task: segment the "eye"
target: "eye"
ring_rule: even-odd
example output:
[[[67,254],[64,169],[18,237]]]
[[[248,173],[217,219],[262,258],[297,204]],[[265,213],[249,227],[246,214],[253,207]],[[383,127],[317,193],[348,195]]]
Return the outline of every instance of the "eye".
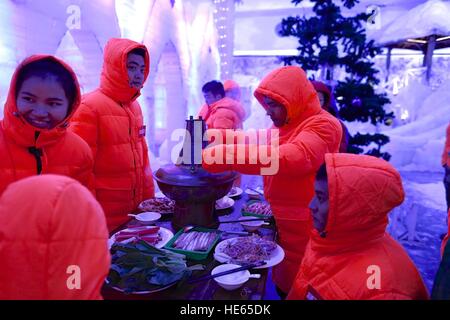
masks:
[[[136,69],[136,67],[134,66],[128,66],[128,70],[131,71],[135,71]]]
[[[34,102],[34,99],[30,97],[26,96],[23,96],[22,99],[23,100],[27,102]]]

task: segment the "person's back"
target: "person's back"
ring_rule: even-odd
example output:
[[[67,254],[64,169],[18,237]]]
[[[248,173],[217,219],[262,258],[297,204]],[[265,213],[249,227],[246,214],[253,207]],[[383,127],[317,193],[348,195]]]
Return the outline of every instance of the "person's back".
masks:
[[[105,219],[101,207],[90,192],[76,181],[70,178],[56,175],[43,175],[23,179],[10,185],[0,198],[0,299],[22,300],[101,299],[100,290],[109,271],[110,256],[107,244],[108,236]]]
[[[145,135],[146,129],[143,123],[143,115],[139,104],[136,100],[149,72],[149,55],[144,45],[127,39],[110,39],[105,48],[103,69],[99,89],[83,96],[80,108],[74,116],[71,129],[85,140],[93,150],[94,162],[95,188],[97,199],[101,204],[105,212],[109,230],[113,230],[128,220],[127,214],[135,210],[141,201],[154,197],[154,188]]]
[[[29,176],[48,173],[65,175],[74,178],[89,188],[93,189],[93,160],[90,148],[79,136],[67,130],[70,119],[79,106],[81,94],[76,76],[72,69],[62,61],[52,56],[44,55],[34,55],[24,60],[17,68],[12,78],[7,100],[5,104],[4,117],[0,124],[0,180],[0,195],[10,183]]]
[[[305,255],[288,299],[362,300],[377,299],[428,299],[428,293],[418,271],[404,249],[385,232],[388,221],[388,213],[404,201],[404,193],[400,175],[387,161],[370,156],[347,154],[327,154],[325,158],[326,165],[318,173],[315,184],[316,195],[310,205],[314,228]]]

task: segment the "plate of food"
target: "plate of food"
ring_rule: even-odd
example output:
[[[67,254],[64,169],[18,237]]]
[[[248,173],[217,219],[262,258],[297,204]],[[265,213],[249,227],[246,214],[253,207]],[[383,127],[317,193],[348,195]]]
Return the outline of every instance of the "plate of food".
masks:
[[[156,197],[149,199],[145,200],[139,204],[138,209],[145,212],[156,212],[162,214],[169,214],[174,212],[175,203],[176,202],[166,197]]]
[[[244,205],[242,206],[241,210],[243,215],[246,216],[252,216],[265,218],[266,217],[270,217],[273,215],[271,209],[270,204],[264,201],[251,200]]]
[[[224,197],[216,201],[215,208],[217,210],[223,210],[231,208],[235,203],[235,201],[229,197],[227,196]]]
[[[232,238],[224,240],[218,244],[215,249],[214,256],[215,260],[222,263],[232,263],[240,265],[262,261],[266,262],[265,264],[255,268],[258,269],[271,267],[280,263],[284,258],[285,254],[283,249],[273,241],[265,239],[257,235],[251,235],[253,236]]]
[[[189,278],[194,270],[203,270],[203,267],[199,265],[188,267],[186,261],[186,256],[163,249],[159,249],[146,243],[145,241],[139,240],[138,242],[125,244],[123,243],[114,243],[111,249],[112,257],[110,271],[105,282],[115,290],[128,294],[134,294],[141,295],[161,291],[170,288],[182,280]]]
[[[232,187],[230,191],[227,196],[231,198],[237,197],[241,195],[243,192],[243,190],[241,188],[237,187]]]
[[[112,235],[108,241],[108,248],[111,248],[114,243],[131,243],[136,242],[139,240],[143,240],[148,244],[156,247],[157,248],[162,248],[174,236],[173,232],[168,229],[162,227],[156,226],[143,226],[139,227],[135,227],[126,229],[119,231]]]
[[[249,197],[249,198],[254,199],[260,199],[264,197],[264,189],[259,186],[256,188],[247,188],[246,187],[245,192]]]

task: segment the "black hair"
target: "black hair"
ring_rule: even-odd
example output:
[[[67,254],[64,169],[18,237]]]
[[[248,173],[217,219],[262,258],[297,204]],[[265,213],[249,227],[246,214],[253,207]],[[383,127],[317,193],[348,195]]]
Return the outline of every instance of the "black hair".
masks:
[[[225,92],[223,84],[219,81],[213,80],[214,81],[207,82],[207,83],[203,85],[202,90],[203,93],[211,92],[214,96],[219,95],[222,97],[225,97]]]
[[[316,174],[316,180],[327,180],[327,174],[326,165],[324,162],[319,169]]]
[[[133,54],[138,55],[144,58],[145,60],[147,52],[144,48],[138,47],[140,48],[136,48],[130,51],[128,54]]]
[[[72,75],[62,64],[55,60],[50,58],[46,58],[32,62],[22,67],[17,75],[15,98],[17,99],[18,95],[25,80],[26,80],[34,76],[44,79],[50,77],[55,77],[57,81],[62,87],[69,102],[69,113],[72,108],[76,98],[78,90],[77,87],[76,82]]]

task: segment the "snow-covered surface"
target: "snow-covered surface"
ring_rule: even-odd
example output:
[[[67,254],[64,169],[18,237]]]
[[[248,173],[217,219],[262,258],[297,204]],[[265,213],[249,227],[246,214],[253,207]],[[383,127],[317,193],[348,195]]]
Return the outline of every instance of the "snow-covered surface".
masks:
[[[450,3],[445,1],[437,0],[431,0],[423,4],[417,6],[407,12],[400,15],[390,23],[385,26],[373,36],[377,43],[382,45],[392,43],[411,38],[417,38],[435,34],[442,35],[446,35],[450,34]]]
[[[432,93],[430,89],[424,87],[419,84],[410,84],[410,88],[405,92],[404,96],[393,102],[399,104],[409,110],[411,118],[411,122],[392,129],[383,130],[383,133],[389,136],[392,141],[383,149],[392,154],[391,163],[399,169],[411,171],[419,171],[442,172],[441,157],[445,142],[446,128],[450,120],[450,84],[446,83]]]

